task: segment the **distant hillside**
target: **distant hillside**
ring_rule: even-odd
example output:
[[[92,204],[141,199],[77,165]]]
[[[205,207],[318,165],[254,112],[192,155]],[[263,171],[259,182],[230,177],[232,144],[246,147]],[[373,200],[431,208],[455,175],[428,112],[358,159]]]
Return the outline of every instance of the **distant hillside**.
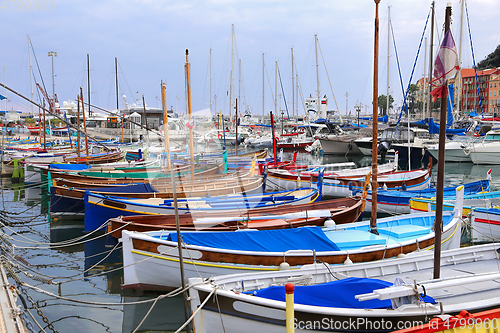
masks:
[[[496,67],[500,67],[500,45],[498,46],[497,46],[496,50],[490,54],[483,60],[479,62],[477,66],[478,70],[482,70]]]

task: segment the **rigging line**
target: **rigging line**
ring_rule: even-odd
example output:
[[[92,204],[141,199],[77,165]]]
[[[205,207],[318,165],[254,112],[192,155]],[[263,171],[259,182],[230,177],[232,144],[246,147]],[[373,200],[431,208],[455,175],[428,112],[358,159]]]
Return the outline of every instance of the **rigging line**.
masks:
[[[474,68],[476,83],[477,90],[477,94],[479,98],[479,102],[481,110],[481,114],[485,113],[484,112],[482,102],[481,95],[478,78],[477,73],[477,69],[474,52],[470,27],[470,23],[469,18],[467,3],[465,1],[466,16],[467,20],[467,24],[469,35],[470,42]]]
[[[37,66],[37,68],[39,72],[40,78],[45,91],[47,91],[46,88],[41,72],[34,49],[32,43],[30,38],[30,40],[31,50],[33,54],[34,59]],[[42,99],[39,94],[40,102]],[[40,92],[37,93],[40,94]],[[36,84],[36,79],[35,82]]]
[[[73,299],[57,295],[51,292],[47,291],[35,286],[30,285],[24,282],[20,282],[22,286],[29,288],[39,293],[58,299],[78,303],[90,305],[105,306],[114,306],[133,305],[146,304],[154,301],[157,298],[147,300],[131,302],[110,303],[100,302],[95,302]],[[162,298],[173,297],[172,295],[177,291],[177,289],[166,294],[157,296]]]
[[[408,123],[410,120],[410,116],[407,103],[406,101],[410,89],[411,83],[415,70],[416,65],[424,37],[427,26],[431,12],[432,11],[429,11],[424,28],[423,32],[422,33],[416,56],[408,84],[406,92],[406,94],[405,94],[403,89],[403,93],[404,99],[403,105],[398,121],[396,128],[396,132],[399,125],[404,108],[406,108],[406,110],[408,114]],[[394,34],[393,30],[392,21],[391,24],[391,31],[393,36],[395,51],[397,52],[396,50]],[[399,63],[399,59],[398,61],[398,68],[400,72]],[[401,82],[402,84],[401,73],[400,75]]]
[[[103,144],[98,140],[94,137],[86,133],[81,129],[74,125],[69,122],[56,113],[45,108],[21,94],[9,87],[2,83],[0,83],[0,87],[2,87],[6,89],[20,97],[33,104],[41,109],[46,111],[48,114],[53,116],[57,118],[62,122],[66,124],[70,127],[77,131],[82,133],[92,140],[93,140],[99,145],[103,147],[107,150],[110,150],[107,146]]]
[[[282,81],[280,71],[278,66],[278,77],[279,75],[280,84],[282,92],[285,105],[285,107],[287,114],[288,119],[290,119],[290,118],[287,105],[285,94],[283,86],[283,82]]]
[[[86,279],[103,275],[129,267],[140,263],[146,261],[157,258],[157,255],[154,255],[150,257],[147,257],[141,260],[131,264],[124,266],[123,265],[113,269],[94,274],[95,275],[85,276],[80,278],[72,279],[65,281],[57,281],[58,284],[67,283]],[[173,247],[167,251],[162,252],[158,255],[163,255],[167,254],[171,251],[177,250],[177,246]],[[75,276],[69,276],[70,278]],[[65,278],[67,277],[62,277]]]
[[[322,51],[319,41],[318,39],[318,45],[325,70],[329,83],[331,91],[332,91],[332,95],[334,99],[335,104],[339,114],[340,120],[342,123],[342,118],[339,106],[338,106],[337,102],[333,89],[331,81],[329,75],[326,65],[326,64]]]
[[[271,90],[271,95],[273,99],[274,102],[275,96],[273,92],[272,87],[270,80],[269,75],[269,74],[267,70],[267,68],[264,63],[264,67],[268,81],[270,92]]]
[[[22,238],[26,239],[28,241],[24,241],[17,239],[15,239],[11,236],[9,236],[11,240],[22,243],[35,244],[45,245],[49,245],[49,247],[20,247],[16,246],[17,248],[24,249],[45,249],[53,247],[60,247],[58,246],[53,246],[50,244],[65,244],[65,246],[72,245],[77,245],[75,244],[62,242],[56,243],[47,243],[35,241],[28,238],[15,231],[11,228],[7,226],[0,221],[0,223],[15,235],[19,236]],[[107,221],[97,228],[97,229],[77,238],[78,240],[83,239],[92,234],[95,233],[102,227],[107,223]],[[98,203],[102,202],[106,198],[102,198]],[[92,207],[93,206],[88,206],[84,211]],[[39,217],[45,214],[41,214],[35,217],[35,218]],[[101,237],[97,237],[89,240],[94,240],[99,238]],[[34,218],[29,221],[30,222],[34,220]],[[105,236],[108,234],[110,233],[106,233]]]
[[[191,316],[191,317],[187,319],[187,321],[174,333],[178,333],[182,331],[193,319],[204,306],[219,287],[215,285],[210,293]]]

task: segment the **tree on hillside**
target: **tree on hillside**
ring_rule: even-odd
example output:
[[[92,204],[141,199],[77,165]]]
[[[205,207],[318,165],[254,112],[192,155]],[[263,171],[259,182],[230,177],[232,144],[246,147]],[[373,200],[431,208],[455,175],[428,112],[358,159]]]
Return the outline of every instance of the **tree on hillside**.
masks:
[[[416,104],[417,100],[416,98],[417,92],[419,89],[418,85],[414,84],[410,84],[407,100],[408,106],[409,109],[411,114],[414,114],[416,110],[415,109],[417,105]]]
[[[378,104],[381,117],[387,114],[388,114],[387,105],[387,96],[385,95],[380,95],[378,98]],[[390,96],[389,94],[389,109],[393,108],[393,105],[394,99],[391,94]]]
[[[477,66],[478,70],[482,70],[496,67],[500,67],[500,46],[499,44],[494,52],[490,53],[485,59],[479,62]]]

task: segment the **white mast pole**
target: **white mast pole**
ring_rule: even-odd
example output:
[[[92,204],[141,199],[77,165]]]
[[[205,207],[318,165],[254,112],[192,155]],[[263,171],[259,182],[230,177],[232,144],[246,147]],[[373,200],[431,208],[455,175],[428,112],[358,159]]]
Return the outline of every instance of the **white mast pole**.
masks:
[[[390,84],[390,74],[389,76],[390,70],[389,72],[390,64],[390,36],[391,38],[390,29],[391,20],[390,15],[390,6],[388,6],[388,33],[387,54],[387,98],[386,105],[387,103],[386,110],[386,114],[388,115],[389,113],[390,99],[389,100]]]
[[[229,111],[229,121],[231,126],[231,120],[233,105],[232,103],[233,99],[233,71],[234,63],[233,65],[234,49],[233,45],[234,39],[234,24],[232,24],[231,44],[231,61],[230,80],[230,92]]]
[[[317,109],[316,118],[319,118],[320,116],[320,109],[321,105],[320,96],[320,90],[319,75],[319,71],[318,52],[317,47],[318,41],[318,37],[316,33],[315,36],[315,48],[316,64],[317,84]]]

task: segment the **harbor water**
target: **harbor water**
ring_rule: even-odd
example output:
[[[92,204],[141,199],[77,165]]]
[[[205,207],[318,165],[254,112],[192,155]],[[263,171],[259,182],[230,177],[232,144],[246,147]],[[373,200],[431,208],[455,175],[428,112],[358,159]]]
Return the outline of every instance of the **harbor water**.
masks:
[[[121,251],[120,244],[111,246],[109,240],[98,234],[84,234],[84,223],[81,217],[70,216],[51,218],[47,194],[43,194],[40,186],[27,187],[22,184],[13,183],[10,179],[2,179],[1,209],[2,233],[0,238],[3,254],[17,264],[15,278],[24,283],[20,288],[27,306],[40,326],[47,332],[161,332],[174,332],[185,322],[182,294],[174,297],[160,298],[166,293],[143,292],[120,289],[123,278]],[[468,163],[448,163],[445,168],[445,186],[452,186],[485,178],[490,166],[475,165]],[[315,156],[304,153],[299,155],[298,164],[320,164],[352,161],[361,166],[371,165],[371,158],[367,157],[350,159],[330,156]],[[500,188],[500,167],[494,166],[492,174],[492,190]],[[30,319],[31,331],[38,332],[42,330]],[[436,182],[437,166],[433,167],[433,182]],[[291,153],[286,153],[284,159],[291,158]],[[412,168],[419,167],[418,163],[413,163]],[[401,163],[399,168],[406,168],[405,164]]]

